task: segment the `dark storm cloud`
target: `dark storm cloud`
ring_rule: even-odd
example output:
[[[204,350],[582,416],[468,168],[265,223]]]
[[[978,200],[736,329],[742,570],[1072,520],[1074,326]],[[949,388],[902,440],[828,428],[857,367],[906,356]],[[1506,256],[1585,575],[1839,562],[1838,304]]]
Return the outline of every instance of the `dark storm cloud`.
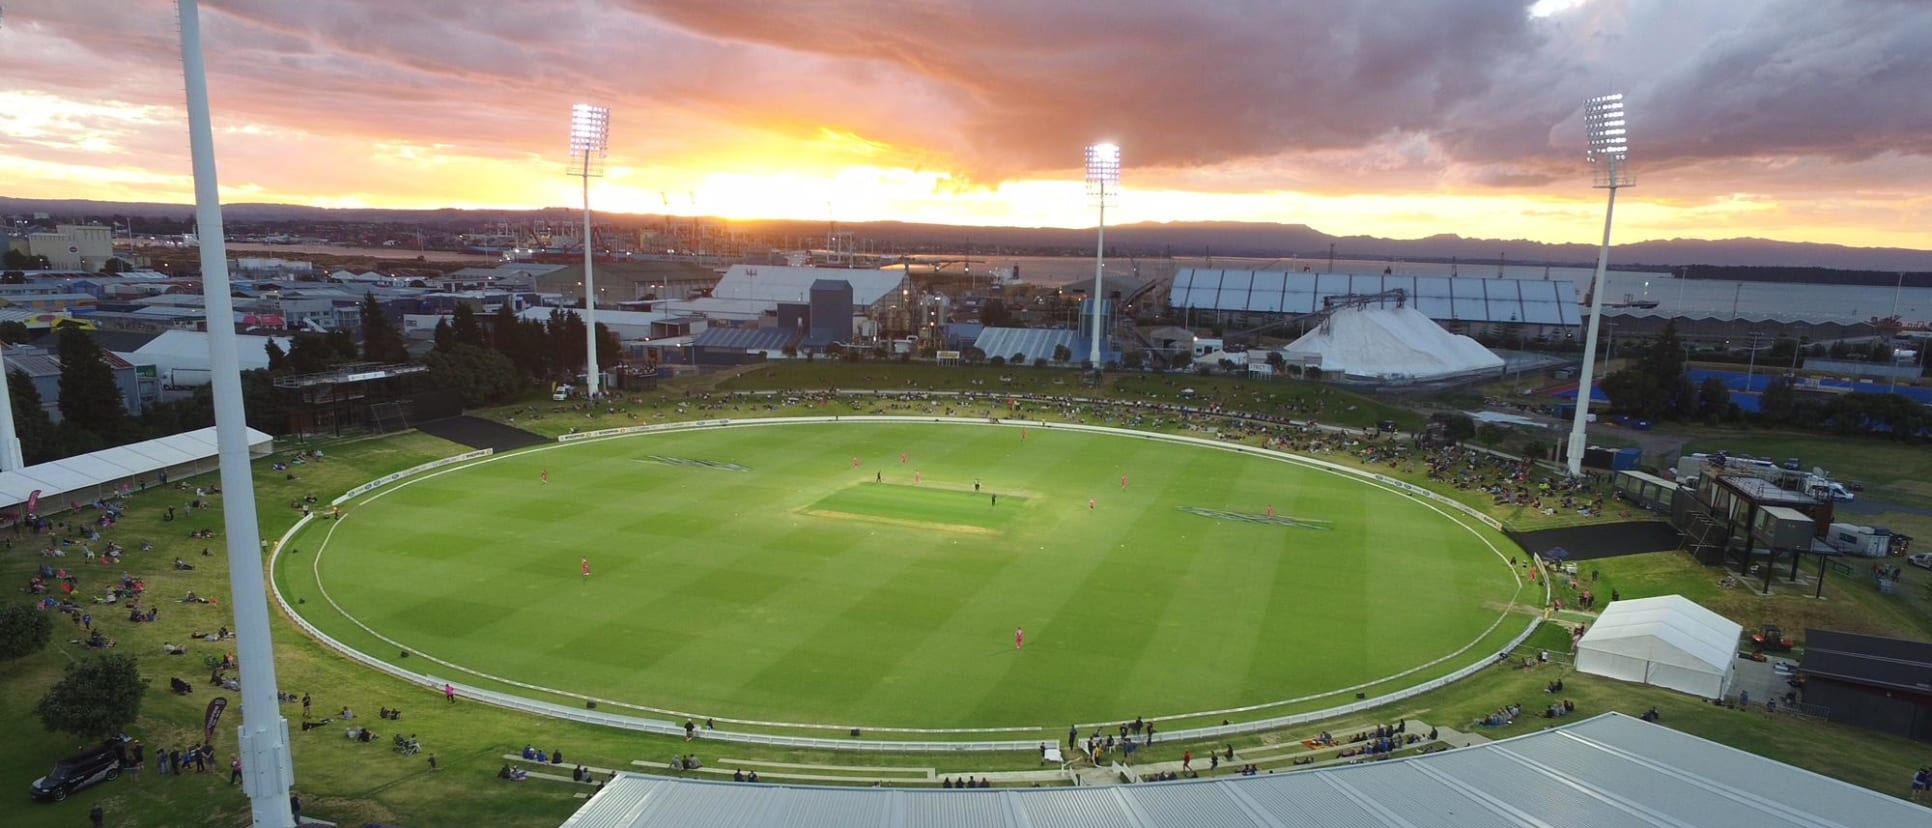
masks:
[[[575,99],[599,100],[620,110],[620,154],[701,154],[722,130],[754,130],[810,138],[826,127],[894,147],[894,159],[922,159],[967,181],[1063,173],[1077,165],[1082,144],[1117,139],[1143,174],[1256,190],[1287,186],[1374,191],[1461,184],[1520,190],[1579,175],[1582,98],[1616,88],[1630,93],[1638,168],[1683,170],[1742,160],[1787,166],[1793,158],[1832,160],[1863,175],[1881,167],[1856,160],[1932,154],[1932,3],[1918,0],[1596,0],[1544,19],[1527,15],[1530,0],[1333,0],[1204,2],[1004,0],[826,0],[818,3],[705,0],[311,2],[209,0],[203,13],[218,118],[373,140],[452,143],[482,155],[555,154],[562,113]],[[161,0],[26,0],[10,3],[0,73],[17,87],[50,95],[175,107],[181,100],[172,3]],[[1831,179],[1830,164],[1801,166],[1814,183]]]

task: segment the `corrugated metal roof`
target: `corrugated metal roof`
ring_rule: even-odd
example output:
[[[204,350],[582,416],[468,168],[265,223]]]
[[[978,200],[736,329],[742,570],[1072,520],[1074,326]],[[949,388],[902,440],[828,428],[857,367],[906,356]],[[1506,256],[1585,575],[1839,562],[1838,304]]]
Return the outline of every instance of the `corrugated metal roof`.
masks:
[[[985,327],[980,333],[973,344],[990,358],[997,357],[1010,360],[1016,353],[1023,354],[1028,363],[1039,358],[1053,359],[1056,346],[1066,346],[1074,359],[1085,359],[1087,348],[1076,348],[1078,331],[1068,329]]]
[[[713,296],[718,298],[772,302],[809,302],[812,285],[821,280],[845,281],[852,286],[854,306],[871,306],[902,287],[906,278],[903,271],[799,267],[735,264],[730,267],[714,288]]]
[[[1846,681],[1890,687],[1932,695],[1932,643],[1824,630],[1807,630],[1805,655],[1798,669],[1803,673],[1828,676]]]
[[[710,328],[700,333],[692,343],[693,347],[748,350],[781,350],[799,337],[796,332],[776,327],[759,328]]]
[[[1321,311],[1327,298],[1348,295],[1370,295],[1400,289],[1407,292],[1411,306],[1437,321],[1508,322],[1568,325],[1579,325],[1581,317],[1574,285],[1566,280],[1493,279],[1389,274],[1356,275],[1297,272],[1185,268],[1177,271],[1169,299],[1171,307],[1270,313],[1306,314]]]
[[[1829,828],[1921,828],[1929,823],[1926,810],[1914,804],[1634,718],[1612,713],[1510,739],[1421,757],[1258,776],[1114,787],[974,790],[820,788],[623,776],[592,797],[564,826],[568,828],[703,828],[730,826],[912,826],[916,828],[1125,828],[1176,825],[1260,828],[1430,826],[1565,826],[1569,828],[1777,828],[1802,825]]]

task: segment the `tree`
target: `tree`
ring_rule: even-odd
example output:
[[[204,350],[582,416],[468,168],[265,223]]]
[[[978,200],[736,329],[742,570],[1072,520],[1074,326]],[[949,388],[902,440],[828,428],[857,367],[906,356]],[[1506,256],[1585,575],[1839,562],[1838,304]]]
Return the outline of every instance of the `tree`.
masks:
[[[1008,363],[1015,365],[1024,365],[1027,358],[1025,352],[1017,351],[1008,358]]]
[[[1006,363],[1005,357],[993,356],[988,360],[988,364],[995,367],[1004,366]]]
[[[287,364],[287,353],[273,338],[269,338],[264,347],[268,364],[268,371],[281,371]]]
[[[7,380],[11,397],[17,437],[20,441],[24,461],[29,465],[52,460],[65,456],[58,432],[30,376],[19,367],[8,371]]]
[[[53,625],[51,614],[26,603],[9,603],[0,607],[0,660],[12,660],[36,653],[45,647],[51,639]]]
[[[450,328],[455,343],[471,345],[480,347],[485,345],[482,330],[473,310],[467,302],[458,302],[452,315]],[[506,314],[513,322],[516,318],[514,312],[509,310],[509,303],[505,301],[498,315],[498,325],[502,324],[501,320]]]
[[[64,421],[76,429],[94,434],[104,441],[117,441],[129,435],[130,422],[121,390],[117,384],[113,369],[98,346],[86,331],[71,327],[61,329],[58,335],[57,350],[61,366],[59,407]]]
[[[1043,368],[1048,367],[1049,363],[1048,359],[1044,357],[1039,357],[1034,359],[1034,367],[1039,368]]]
[[[383,363],[404,363],[410,361],[403,333],[385,315],[381,304],[371,292],[366,294],[361,307],[362,349],[364,357],[369,361]]]
[[[1781,376],[1773,379],[1766,388],[1760,400],[1760,417],[1772,423],[1789,423],[1798,415],[1798,405],[1794,380]]]
[[[1266,358],[1266,363],[1277,376],[1285,373],[1286,361],[1284,355],[1279,351],[1268,351]]]
[[[1459,412],[1435,414],[1431,419],[1441,422],[1444,426],[1445,435],[1453,442],[1459,444],[1469,440],[1477,435],[1478,431],[1476,424],[1473,418],[1467,414]]]
[[[1068,346],[1064,344],[1056,344],[1053,351],[1052,361],[1060,363],[1065,363],[1071,361],[1072,357],[1072,352]]]
[[[1143,352],[1139,351],[1130,351],[1122,354],[1122,366],[1129,370],[1140,370],[1143,366],[1145,362],[1145,356]]]
[[[1011,311],[1000,298],[989,298],[981,306],[979,312],[979,319],[981,324],[991,327],[1009,327],[1011,322]]]
[[[617,367],[622,363],[623,349],[622,342],[615,333],[602,323],[596,323],[597,361],[599,369],[607,370]]]
[[[1175,368],[1184,368],[1191,364],[1193,357],[1191,351],[1178,351],[1171,357],[1170,362]]]
[[[345,356],[341,353],[340,346],[345,344],[333,334],[326,335],[309,332],[298,332],[293,335],[285,364],[287,369],[297,374],[320,373],[355,357],[353,342],[348,342],[349,353]]]
[[[17,269],[9,269],[0,274],[0,284],[24,284],[27,280],[24,272]]]
[[[63,732],[90,739],[100,739],[123,732],[138,716],[147,681],[141,677],[135,658],[125,654],[102,654],[69,663],[63,676],[36,705],[35,713],[47,730]]]
[[[967,346],[961,350],[961,359],[969,363],[976,364],[986,360],[987,356],[983,350],[975,346]]]
[[[1713,422],[1727,415],[1731,402],[1730,390],[1721,378],[1713,376],[1705,379],[1698,389],[1697,398],[1697,415],[1708,422]]]
[[[248,426],[272,435],[280,435],[288,432],[288,418],[282,393],[274,386],[275,371],[258,369],[241,372],[241,384],[244,410]]]
[[[1509,437],[1510,433],[1508,429],[1493,423],[1484,423],[1477,427],[1476,440],[1485,445],[1492,446],[1498,446]]]
[[[514,397],[523,387],[523,378],[509,358],[496,350],[475,345],[455,344],[448,349],[433,352],[425,357],[424,362],[429,368],[432,381],[438,386],[455,390],[461,395],[466,406],[475,407],[506,401]]]

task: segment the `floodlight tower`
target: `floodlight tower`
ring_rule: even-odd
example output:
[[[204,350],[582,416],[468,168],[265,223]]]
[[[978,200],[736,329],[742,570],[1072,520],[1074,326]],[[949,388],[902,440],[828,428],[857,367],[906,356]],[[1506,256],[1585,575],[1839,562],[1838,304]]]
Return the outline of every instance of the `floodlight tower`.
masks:
[[[24,467],[24,461],[21,445],[17,435],[12,406],[10,384],[6,381],[10,375],[5,365],[4,344],[0,344],[0,472],[9,471],[17,471]]]
[[[1587,154],[1591,162],[1602,164],[1595,178],[1595,187],[1609,189],[1602,244],[1590,291],[1590,319],[1588,325],[1576,407],[1566,458],[1568,471],[1573,477],[1581,474],[1583,456],[1587,441],[1585,433],[1601,319],[1602,303],[1617,189],[1635,184],[1621,169],[1627,158],[1627,137],[1623,95],[1616,93],[1587,99],[1584,107],[1588,142]]]
[[[1110,142],[1087,146],[1085,153],[1087,190],[1098,208],[1098,231],[1094,287],[1090,298],[1092,302],[1090,362],[1094,371],[1102,370],[1102,280],[1104,268],[1104,244],[1105,210],[1110,200],[1116,198],[1120,177],[1120,148]]]
[[[217,180],[209,105],[198,19],[197,0],[179,0],[179,22],[206,314],[222,500],[237,655],[242,668],[239,679],[242,708],[236,753],[243,772],[243,790],[251,801],[252,824],[260,828],[286,828],[295,824],[288,798],[293,776],[286,719],[280,715],[260,538],[241,385],[238,351]],[[209,728],[213,729],[215,710],[211,702]]]
[[[609,108],[585,104],[573,105],[570,140],[571,174],[582,178],[584,209],[583,244],[584,252],[584,322],[587,334],[586,396],[592,398],[598,396],[600,375],[597,360],[597,340],[595,314],[594,260],[589,189],[590,178],[602,176],[608,141]]]

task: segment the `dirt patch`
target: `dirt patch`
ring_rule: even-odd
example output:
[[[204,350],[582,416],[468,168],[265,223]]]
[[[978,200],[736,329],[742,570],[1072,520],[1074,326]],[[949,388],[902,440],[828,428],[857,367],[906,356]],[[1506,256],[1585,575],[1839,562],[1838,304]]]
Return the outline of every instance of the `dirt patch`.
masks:
[[[989,536],[1004,534],[1000,531],[986,527],[958,524],[951,524],[818,509],[802,509],[797,513],[808,516],[847,520],[925,530]]]

